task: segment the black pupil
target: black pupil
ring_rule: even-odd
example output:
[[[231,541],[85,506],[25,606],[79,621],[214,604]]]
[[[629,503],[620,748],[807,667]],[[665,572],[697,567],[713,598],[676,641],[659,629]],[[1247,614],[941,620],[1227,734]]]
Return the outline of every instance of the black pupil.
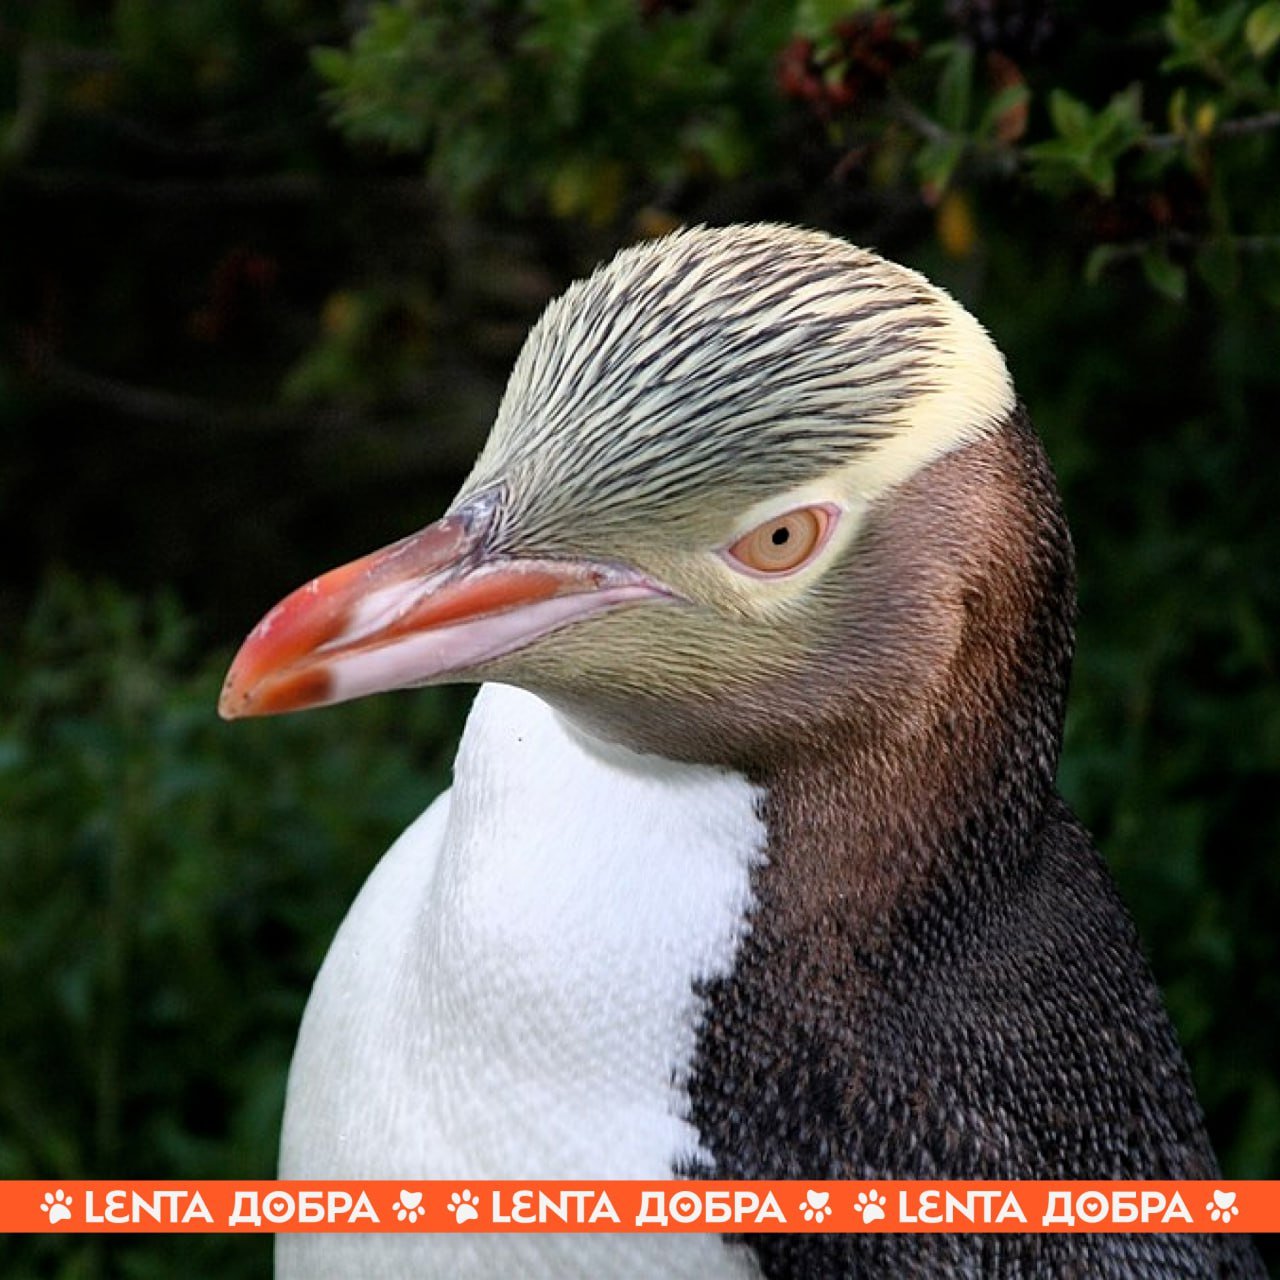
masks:
[[[781,546],[786,544],[790,538],[790,532],[788,528],[784,526],[780,526],[774,530],[771,536],[772,543],[776,546]]]

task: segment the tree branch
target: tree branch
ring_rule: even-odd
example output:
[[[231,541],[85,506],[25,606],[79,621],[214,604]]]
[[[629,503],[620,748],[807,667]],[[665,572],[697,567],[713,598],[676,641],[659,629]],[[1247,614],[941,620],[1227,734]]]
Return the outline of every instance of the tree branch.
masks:
[[[1013,173],[1024,161],[1018,148],[998,140],[979,138],[949,130],[934,120],[895,89],[891,88],[887,103],[889,114],[926,141],[938,143],[959,143],[964,160],[977,160],[989,170],[1005,176]]]
[[[1280,129],[1280,109],[1222,122],[1202,136],[1204,141],[1211,141],[1221,138],[1244,136]],[[1145,150],[1157,150],[1177,148],[1187,144],[1188,135],[1184,133],[1165,133],[1152,135],[1141,140],[1139,144]]]
[[[1227,242],[1235,250],[1248,253],[1280,252],[1280,234],[1231,235],[1219,236],[1199,234],[1173,229],[1160,235],[1100,246],[1108,251],[1108,262],[1113,263],[1139,257],[1149,249],[1160,245],[1196,249],[1200,249],[1216,242]]]

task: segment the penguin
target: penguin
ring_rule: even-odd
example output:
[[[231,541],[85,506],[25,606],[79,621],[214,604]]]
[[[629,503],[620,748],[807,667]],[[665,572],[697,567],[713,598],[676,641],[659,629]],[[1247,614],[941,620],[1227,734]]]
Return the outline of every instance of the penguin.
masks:
[[[1187,1066],[1132,924],[1098,852],[1055,788],[1074,632],[1074,555],[1052,473],[998,348],[972,314],[916,272],[825,234],[775,224],[691,228],[628,248],[551,303],[528,335],[475,468],[444,517],[396,544],[315,579],[268,612],[234,658],[219,703],[225,718],[290,712],[394,689],[465,680],[480,685],[456,758],[453,784],[380,860],[336,935],[304,1014],[289,1080],[279,1166],[283,1178],[1208,1179],[1220,1177]],[[1234,1235],[404,1235],[280,1235],[280,1277],[645,1277],[1263,1276],[1251,1242]]]

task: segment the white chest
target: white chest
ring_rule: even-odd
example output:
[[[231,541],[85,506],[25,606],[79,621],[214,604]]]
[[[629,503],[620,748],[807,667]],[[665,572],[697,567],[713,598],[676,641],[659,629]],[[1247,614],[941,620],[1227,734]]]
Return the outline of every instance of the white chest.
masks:
[[[461,1178],[670,1177],[679,1163],[700,1154],[684,1088],[693,1055],[700,1012],[696,984],[730,970],[751,901],[750,872],[763,855],[765,837],[752,787],[734,774],[643,757],[584,738],[532,695],[489,685],[477,697],[456,762],[454,788],[401,838],[372,874],[336,938],[311,997],[292,1067],[281,1160],[283,1177]],[[712,1239],[539,1237],[492,1237],[488,1260],[440,1253],[439,1268],[448,1275],[611,1275],[605,1255],[580,1271],[593,1250],[631,1250],[620,1276],[740,1274],[741,1258]],[[471,1244],[414,1239],[413,1274],[434,1274],[426,1252]],[[508,1253],[513,1247],[542,1251],[542,1259]],[[404,1247],[390,1236],[378,1248]],[[304,1236],[284,1248],[306,1249]]]

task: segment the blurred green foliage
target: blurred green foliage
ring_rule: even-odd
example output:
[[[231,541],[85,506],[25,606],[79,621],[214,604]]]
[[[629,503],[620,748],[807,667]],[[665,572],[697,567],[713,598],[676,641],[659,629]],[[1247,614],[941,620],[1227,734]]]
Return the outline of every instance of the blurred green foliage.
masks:
[[[336,120],[351,137],[428,154],[431,175],[450,199],[470,203],[493,198],[517,212],[545,199],[555,216],[583,215],[596,222],[610,222],[624,193],[639,179],[663,186],[682,182],[691,165],[733,179],[763,159],[752,134],[766,130],[777,106],[770,84],[772,64],[795,21],[788,5],[744,5],[732,0],[710,0],[687,8],[678,21],[649,21],[635,0],[550,0],[540,4],[374,4],[349,53],[336,47],[316,50],[315,65],[331,86]]]
[[[343,911],[381,851],[444,785],[458,709],[449,692],[370,702],[332,716],[227,727],[211,715],[226,654],[193,664],[192,629],[169,597],[147,605],[114,589],[55,575],[0,663],[0,1037],[0,1177],[259,1177],[273,1170],[286,1068],[306,993]],[[233,1275],[252,1258],[262,1273],[269,1242],[211,1237],[81,1239],[32,1244],[25,1262],[41,1274],[62,1277],[99,1274],[108,1254],[111,1274],[165,1278],[178,1274]],[[18,1253],[5,1261],[5,1276],[22,1275]]]
[[[346,4],[339,0],[38,0],[0,14],[0,305],[0,726],[0,1176],[266,1176],[272,1169],[284,1075],[304,996],[336,924],[377,855],[442,784],[467,695],[452,690],[388,698],[299,718],[223,726],[212,711],[230,647],[273,599],[318,570],[387,541],[435,515],[474,455],[521,337],[547,297],[626,240],[688,222],[773,218],[819,225],[920,267],[976,311],[1001,343],[1058,470],[1079,550],[1082,624],[1061,784],[1104,848],[1147,943],[1190,1057],[1223,1165],[1235,1176],[1280,1176],[1280,519],[1277,146],[1280,139],[1280,1],[1159,0],[1129,8],[1088,0],[781,0],[431,0]],[[265,1242],[201,1238],[68,1239],[6,1242],[5,1276],[265,1276]]]
[[[1252,282],[1280,303],[1280,208],[1250,191],[1251,174],[1276,159],[1280,125],[1280,0],[1203,6],[1199,0],[1172,0],[1167,11],[1128,16],[1122,33],[1090,28],[1083,13],[1035,0],[953,0],[947,5],[869,0],[796,0],[764,3],[547,0],[482,6],[377,0],[349,49],[321,48],[313,60],[329,84],[335,118],[351,137],[422,153],[446,198],[468,205],[488,199],[607,223],[641,197],[666,205],[691,181],[723,181],[795,165],[796,121],[782,108],[788,100],[804,107],[845,178],[859,172],[881,191],[920,192],[930,205],[994,183],[1092,203],[1094,227],[1090,275],[1137,256],[1153,288],[1181,299],[1188,262],[1221,294],[1240,286],[1239,254],[1261,252]],[[964,251],[969,233],[952,217],[953,248]],[[1115,43],[1099,77],[1099,35]],[[1085,36],[1074,58],[1061,52],[1067,38]]]

